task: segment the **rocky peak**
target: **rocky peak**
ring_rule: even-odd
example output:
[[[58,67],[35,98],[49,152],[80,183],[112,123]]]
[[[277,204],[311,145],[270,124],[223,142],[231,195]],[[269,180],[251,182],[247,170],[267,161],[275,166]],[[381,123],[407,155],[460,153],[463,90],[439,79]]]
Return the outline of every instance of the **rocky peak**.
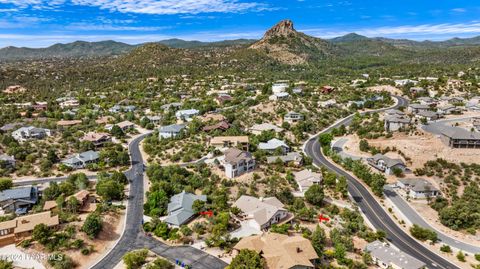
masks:
[[[291,34],[296,32],[294,28],[293,22],[290,20],[283,20],[274,26],[269,30],[266,32],[265,37],[266,38],[274,36],[287,36]]]

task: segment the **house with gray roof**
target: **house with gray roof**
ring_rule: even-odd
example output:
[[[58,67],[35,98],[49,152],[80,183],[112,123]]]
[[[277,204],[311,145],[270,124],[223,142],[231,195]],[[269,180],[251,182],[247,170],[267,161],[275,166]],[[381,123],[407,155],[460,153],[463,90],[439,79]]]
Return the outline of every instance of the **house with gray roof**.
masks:
[[[392,132],[407,128],[411,122],[411,120],[408,116],[402,115],[404,116],[394,115],[386,115],[384,118],[384,127],[387,132]]]
[[[290,123],[294,123],[305,120],[304,119],[304,116],[302,114],[295,112],[288,112],[284,117],[284,121]]]
[[[407,195],[415,199],[420,199],[431,198],[436,197],[441,195],[441,192],[427,180],[420,178],[409,178],[405,179],[401,179],[397,182],[396,186],[404,190]]]
[[[168,215],[164,221],[170,225],[178,227],[189,222],[196,214],[192,208],[195,201],[199,200],[204,202],[208,201],[206,195],[197,195],[189,193],[182,191],[182,192],[171,197],[170,202],[167,208]]]
[[[7,214],[15,212],[18,213],[24,213],[34,205],[38,202],[38,188],[35,186],[25,186],[27,187],[22,187],[10,189],[5,190],[0,192],[0,206],[4,214]]]
[[[175,113],[176,116],[178,120],[189,121],[191,121],[193,117],[198,116],[200,113],[200,111],[196,109],[189,109],[185,110],[180,110]]]
[[[16,140],[20,142],[22,142],[31,139],[42,139],[46,137],[51,135],[51,131],[49,129],[39,128],[31,126],[27,126],[29,127],[22,127],[12,132],[12,137]]]
[[[99,152],[93,151],[88,151],[78,154],[77,154],[61,162],[64,165],[74,169],[81,169],[86,168],[86,166],[90,164],[97,163],[99,160]]]
[[[411,104],[407,107],[407,110],[409,113],[416,114],[422,111],[426,111],[430,109],[430,106],[422,104],[418,104],[415,103]]]
[[[461,109],[460,108],[453,105],[447,105],[439,107],[438,106],[437,112],[443,115],[455,114],[459,114],[461,113]]]
[[[279,159],[282,163],[286,164],[287,163],[292,163],[297,166],[302,164],[303,162],[303,157],[300,153],[296,152],[290,152],[285,155],[273,156],[267,156],[267,163],[269,164],[276,163]]]
[[[172,138],[177,137],[183,133],[186,126],[183,124],[172,124],[174,125],[163,126],[159,128],[159,139],[161,139]]]
[[[177,109],[181,107],[182,105],[182,103],[176,102],[172,103],[171,103],[163,105],[161,107],[162,110],[167,111],[171,109]]]
[[[378,266],[384,269],[390,268],[405,269],[417,269],[426,268],[426,264],[419,260],[391,246],[387,243],[382,242],[377,240],[368,244],[365,249],[366,252],[370,253],[374,263]]]
[[[438,119],[442,117],[442,115],[437,112],[432,111],[428,110],[423,111],[423,110],[416,113],[415,118],[421,119],[423,118],[427,120],[428,121],[433,121]]]
[[[441,134],[441,138],[442,142],[450,147],[455,148],[480,148],[480,132],[475,131],[471,131],[458,127],[449,126],[445,125],[439,125],[440,130]]]
[[[290,151],[290,147],[283,141],[280,140],[276,138],[274,138],[264,143],[259,143],[258,148],[258,149],[263,150],[269,153],[274,153],[278,151],[282,153],[283,154],[285,154]]]
[[[294,173],[294,177],[299,189],[299,193],[303,194],[312,186],[316,184],[320,184],[323,178],[322,174],[314,172],[311,171],[311,170],[305,169],[304,170]]]
[[[405,113],[399,110],[395,109],[389,109],[385,111],[385,115],[388,116],[396,116],[400,117],[405,116]]]
[[[273,197],[262,198],[258,198],[246,195],[242,195],[233,205],[241,210],[243,215],[242,222],[247,226],[255,230],[260,231],[267,229],[273,224],[281,223],[287,219],[291,216],[288,212],[284,207],[284,204],[280,202],[277,198]]]
[[[0,168],[14,168],[16,163],[15,160],[14,156],[12,156],[5,154],[0,154]]]
[[[367,158],[367,162],[373,167],[380,171],[381,171],[388,175],[391,175],[395,169],[399,169],[403,172],[404,172],[408,169],[407,168],[404,162],[400,159],[393,159],[386,156],[382,154],[376,154],[370,158]]]

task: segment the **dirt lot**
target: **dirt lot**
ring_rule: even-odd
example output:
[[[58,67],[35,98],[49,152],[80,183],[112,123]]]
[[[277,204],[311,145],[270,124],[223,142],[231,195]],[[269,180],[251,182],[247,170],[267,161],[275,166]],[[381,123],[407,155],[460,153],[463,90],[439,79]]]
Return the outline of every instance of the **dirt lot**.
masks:
[[[412,170],[423,167],[424,163],[430,160],[441,158],[451,162],[458,163],[462,162],[469,163],[473,163],[478,162],[478,154],[480,154],[479,150],[469,149],[453,149],[448,147],[441,142],[439,138],[418,128],[417,134],[413,135],[407,135],[403,133],[394,133],[392,138],[381,138],[368,140],[370,145],[383,149],[389,147],[398,149],[411,159],[406,165]],[[353,136],[349,136],[349,140],[345,145],[345,152],[355,155],[362,156],[368,156],[368,154],[360,151],[358,145],[359,138],[354,134]],[[398,154],[389,153],[387,156],[397,158]]]
[[[381,85],[379,86],[375,86],[367,88],[367,90],[372,91],[378,92],[385,91],[395,95],[402,95],[402,91],[399,89],[393,86],[389,85]]]

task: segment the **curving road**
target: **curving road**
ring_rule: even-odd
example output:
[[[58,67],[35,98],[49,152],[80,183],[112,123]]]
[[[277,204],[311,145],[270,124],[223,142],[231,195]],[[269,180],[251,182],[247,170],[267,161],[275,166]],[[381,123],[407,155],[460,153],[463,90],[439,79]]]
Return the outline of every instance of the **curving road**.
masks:
[[[130,196],[127,208],[125,230],[119,241],[110,252],[103,257],[98,263],[91,267],[91,269],[105,269],[114,268],[121,260],[125,253],[133,250],[145,248],[149,249],[153,252],[173,262],[178,259],[189,265],[194,269],[219,269],[224,268],[228,265],[221,260],[198,249],[188,246],[169,246],[151,237],[146,236],[142,230],[144,186],[143,182],[144,168],[143,161],[139,147],[140,142],[149,134],[134,139],[129,145],[129,150],[132,162],[132,167],[125,173],[130,182]]]
[[[337,174],[346,177],[348,184],[348,190],[354,200],[373,226],[377,229],[385,231],[387,235],[387,239],[393,243],[396,247],[414,257],[426,263],[428,268],[446,268],[452,269],[458,267],[430,250],[426,247],[411,237],[398,226],[373,196],[368,189],[355,178],[342,169],[328,161],[322,153],[320,144],[318,141],[318,135],[315,135],[304,144],[304,151],[308,156],[312,158],[314,164],[318,166],[323,166],[331,170]],[[352,122],[353,114],[324,130],[320,133],[325,133],[331,131],[331,129],[344,125],[348,125]],[[380,112],[389,109],[408,105],[408,100],[398,96],[392,96],[399,101],[395,106],[388,108],[363,113]]]

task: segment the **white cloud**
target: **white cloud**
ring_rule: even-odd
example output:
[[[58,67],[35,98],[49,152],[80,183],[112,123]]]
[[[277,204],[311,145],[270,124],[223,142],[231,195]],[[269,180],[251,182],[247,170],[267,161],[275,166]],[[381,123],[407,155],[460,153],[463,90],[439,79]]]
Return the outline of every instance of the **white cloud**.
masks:
[[[455,8],[451,10],[451,11],[459,13],[463,13],[467,11],[466,9],[462,8]]]
[[[30,7],[35,9],[59,7],[65,3],[76,5],[97,7],[102,9],[124,13],[155,14],[194,14],[215,12],[228,13],[269,10],[272,9],[268,5],[256,2],[241,2],[238,0],[0,0],[0,3],[12,4],[20,8],[25,8]]]
[[[168,26],[163,27],[137,26],[114,25],[110,24],[99,24],[79,23],[73,23],[64,27],[68,30],[92,31],[157,31],[162,30],[169,29],[172,27],[166,27]]]
[[[394,26],[371,28],[354,28],[338,30],[325,28],[309,29],[299,30],[308,34],[320,37],[329,38],[343,35],[354,32],[358,34],[370,37],[386,37],[405,38],[414,37],[417,39],[428,39],[437,36],[448,36],[452,37],[457,35],[474,34],[480,33],[480,23],[476,22],[469,23],[464,23],[452,24],[448,23],[442,24],[407,25],[401,26]]]
[[[158,0],[71,0],[73,4],[87,6],[95,6],[103,9],[125,13],[158,14],[194,14],[212,12],[220,12],[224,13],[235,12],[241,12],[249,10],[258,10],[267,9],[266,5],[255,2],[240,2],[236,0]]]
[[[30,7],[34,9],[48,9],[58,7],[64,4],[66,0],[0,0],[0,3],[5,4],[11,4],[19,8],[25,8]]]

